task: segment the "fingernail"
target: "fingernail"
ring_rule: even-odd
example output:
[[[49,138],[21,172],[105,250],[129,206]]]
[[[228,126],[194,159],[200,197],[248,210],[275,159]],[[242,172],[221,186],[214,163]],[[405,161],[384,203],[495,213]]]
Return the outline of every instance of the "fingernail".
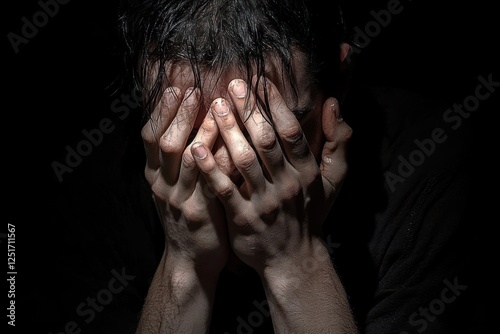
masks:
[[[197,142],[192,145],[192,152],[195,157],[199,159],[203,159],[207,156],[207,152],[200,142]]]
[[[244,81],[239,79],[236,79],[231,82],[231,88],[233,93],[237,98],[241,99],[245,98],[246,94],[246,86]]]
[[[338,102],[335,98],[331,105],[332,110],[335,114],[337,121],[342,122],[343,120],[338,104]]]
[[[220,98],[217,98],[212,104],[212,108],[218,116],[224,116],[228,114],[229,112],[229,108],[227,104],[224,99]]]

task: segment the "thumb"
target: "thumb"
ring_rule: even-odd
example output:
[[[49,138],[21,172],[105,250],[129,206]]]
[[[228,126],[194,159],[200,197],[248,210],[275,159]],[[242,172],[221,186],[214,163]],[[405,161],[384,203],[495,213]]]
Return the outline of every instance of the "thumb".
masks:
[[[322,173],[327,198],[333,200],[336,196],[347,174],[347,157],[346,152],[348,142],[352,135],[352,129],[342,118],[338,101],[334,97],[329,97],[323,105],[322,114],[322,128],[325,139],[325,143],[322,150],[322,157],[320,165],[321,175]]]

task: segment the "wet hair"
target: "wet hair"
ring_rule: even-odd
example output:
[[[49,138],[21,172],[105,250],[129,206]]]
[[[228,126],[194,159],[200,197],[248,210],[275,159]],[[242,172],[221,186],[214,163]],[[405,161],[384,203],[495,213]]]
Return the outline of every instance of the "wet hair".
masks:
[[[305,57],[307,69],[320,88],[329,94],[334,94],[337,87],[330,82],[336,75],[339,65],[339,47],[345,34],[340,6],[337,1],[330,1],[328,6],[321,0],[122,0],[120,11],[120,28],[125,46],[124,61],[127,77],[132,84],[143,92],[143,109],[147,115],[153,110],[164,89],[169,86],[169,79],[165,74],[166,67],[175,64],[190,64],[195,78],[195,87],[202,87],[200,72],[208,69],[220,74],[230,67],[241,69],[246,75],[247,83],[254,74],[260,77],[266,74],[266,59],[271,56],[278,60],[282,73],[283,80],[289,80],[291,87],[296,88],[292,68],[293,50],[300,50]],[[267,101],[260,101],[266,112]]]

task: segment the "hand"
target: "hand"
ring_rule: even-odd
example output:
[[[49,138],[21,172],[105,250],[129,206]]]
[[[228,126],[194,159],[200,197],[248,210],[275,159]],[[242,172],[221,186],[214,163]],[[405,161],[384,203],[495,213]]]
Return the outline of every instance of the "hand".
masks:
[[[175,262],[175,266],[184,267],[205,273],[219,274],[227,260],[229,247],[226,229],[225,217],[222,205],[199,174],[192,152],[198,152],[198,144],[210,151],[214,146],[219,132],[214,119],[210,113],[206,115],[193,141],[196,145],[188,144],[189,137],[200,109],[201,103],[198,89],[189,89],[183,94],[176,86],[166,89],[160,102],[143,128],[141,134],[145,145],[147,160],[145,176],[152,189],[154,201],[163,226],[166,240],[166,251],[170,261]],[[220,149],[216,155],[224,155],[224,150]]]
[[[321,235],[321,226],[331,207],[347,170],[343,149],[351,134],[351,128],[335,116],[334,98],[327,99],[324,104],[322,117],[323,131],[326,141],[322,153],[322,163],[318,165],[298,121],[286,104],[276,87],[267,80],[267,92],[274,126],[267,122],[255,102],[256,96],[249,96],[248,105],[253,106],[250,116],[245,109],[246,83],[241,80],[233,80],[228,87],[235,111],[240,116],[235,116],[229,102],[221,98],[215,100],[210,107],[233,162],[245,181],[239,187],[220,170],[205,143],[197,143],[193,152],[200,171],[225,207],[231,244],[239,258],[261,273],[267,268],[296,258],[302,254],[311,254]],[[237,124],[237,117],[241,117],[253,143],[252,147]],[[264,91],[260,85],[259,98],[264,100]]]

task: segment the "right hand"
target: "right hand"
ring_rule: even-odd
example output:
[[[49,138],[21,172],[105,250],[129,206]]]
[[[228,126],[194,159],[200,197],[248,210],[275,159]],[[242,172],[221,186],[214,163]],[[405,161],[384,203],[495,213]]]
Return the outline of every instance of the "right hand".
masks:
[[[159,103],[141,132],[145,146],[147,161],[145,171],[145,176],[151,188],[155,204],[164,229],[166,245],[166,254],[169,259],[182,267],[217,274],[222,270],[228,260],[229,247],[223,206],[207,185],[205,180],[199,173],[191,151],[196,152],[196,148],[192,148],[192,143],[199,142],[209,149],[213,149],[219,133],[214,119],[210,112],[207,113],[194,139],[188,144],[189,137],[202,105],[199,89],[187,89],[184,93],[175,87],[169,87],[164,93]]]
[[[322,128],[325,138],[320,165],[310,147],[300,123],[290,109],[276,86],[266,79],[267,85],[258,87],[258,96],[251,95],[244,98],[247,87],[243,80],[235,79],[228,85],[233,104],[222,98],[214,100],[211,107],[221,135],[235,164],[244,180],[241,185],[234,183],[220,168],[207,146],[205,157],[195,156],[200,172],[224,205],[232,248],[240,259],[261,274],[277,271],[281,285],[290,271],[290,263],[298,267],[319,250],[330,261],[321,240],[321,227],[332,206],[347,172],[347,164],[345,158],[345,147],[351,135],[351,128],[335,116],[339,104],[332,98],[324,99],[322,110]],[[273,123],[268,122],[254,101],[268,99]],[[244,123],[253,146],[249,143],[237,122],[237,117],[243,120],[248,117],[250,111],[252,120]],[[245,108],[248,104],[255,107],[251,111]]]

